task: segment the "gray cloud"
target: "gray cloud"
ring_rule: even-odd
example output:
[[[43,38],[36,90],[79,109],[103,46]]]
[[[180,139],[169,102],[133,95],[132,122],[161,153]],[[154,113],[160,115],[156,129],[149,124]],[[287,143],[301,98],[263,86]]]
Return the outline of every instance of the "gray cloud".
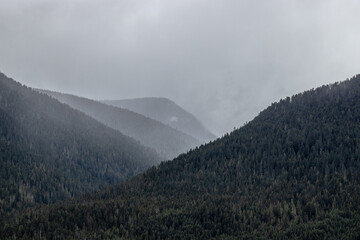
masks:
[[[66,92],[97,99],[116,99],[147,96],[161,96],[170,98],[197,115],[209,128],[219,135],[242,125],[271,103],[285,97],[310,88],[344,79],[360,72],[360,30],[358,26],[360,3],[355,0],[306,0],[290,1],[282,0],[264,1],[166,0],[115,1],[111,0],[74,0],[58,1],[36,0],[0,1],[0,70],[27,85]]]

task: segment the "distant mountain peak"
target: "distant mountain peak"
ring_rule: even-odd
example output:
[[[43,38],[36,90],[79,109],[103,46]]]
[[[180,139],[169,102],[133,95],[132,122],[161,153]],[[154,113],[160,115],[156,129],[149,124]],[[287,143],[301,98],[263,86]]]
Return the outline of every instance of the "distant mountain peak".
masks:
[[[107,100],[101,101],[106,104],[131,110],[155,120],[159,121],[183,132],[194,137],[203,143],[216,139],[216,136],[206,129],[202,123],[192,114],[187,111],[181,107],[173,101],[167,98],[161,97],[144,97],[140,98],[136,98],[117,100]]]

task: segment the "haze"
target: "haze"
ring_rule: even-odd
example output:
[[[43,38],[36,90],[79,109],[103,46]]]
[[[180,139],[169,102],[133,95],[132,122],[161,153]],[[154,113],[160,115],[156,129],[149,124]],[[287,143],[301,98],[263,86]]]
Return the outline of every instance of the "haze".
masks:
[[[160,0],[126,1],[116,0],[64,0],[60,1],[30,0],[0,1],[0,71],[28,86],[59,91],[95,99],[119,99],[152,96],[169,98],[194,114],[212,131],[219,136],[250,120],[272,102],[310,88],[345,79],[359,73],[360,51],[360,2],[355,0],[343,1],[327,0],[265,1]]]

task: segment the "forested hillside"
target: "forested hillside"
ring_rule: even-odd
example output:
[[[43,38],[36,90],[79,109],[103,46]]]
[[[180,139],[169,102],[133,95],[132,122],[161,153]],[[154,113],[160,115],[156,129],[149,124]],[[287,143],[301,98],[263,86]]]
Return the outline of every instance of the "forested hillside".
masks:
[[[134,140],[110,128],[103,125],[82,113],[67,106],[55,100],[44,94],[39,93],[16,82],[0,73],[0,221],[10,213],[40,203],[48,204],[75,196],[90,190],[94,190],[112,184],[117,184],[126,179],[145,170],[159,161],[160,157],[153,151],[142,146]]]
[[[194,137],[195,138],[204,143],[206,143],[217,138],[209,132],[197,118],[182,108],[174,102],[166,98],[161,98],[147,97],[145,98],[128,99],[116,100],[111,100],[101,101],[107,104],[131,110],[138,113],[163,123]]]
[[[15,216],[0,227],[3,238],[37,238],[41,236],[49,238],[92,239],[289,239],[360,239],[360,75],[349,80],[302,93],[273,104],[261,113],[251,122],[218,140],[182,155],[172,161],[166,162],[116,187],[112,187],[71,200],[46,207],[32,209],[21,215]]]
[[[107,105],[96,101],[67,94],[43,90],[37,90],[47,94],[72,107],[81,111],[102,123],[119,131],[124,134],[133,138],[141,142],[145,146],[155,149],[162,158],[167,160],[172,159],[182,153],[184,153],[193,148],[201,144],[199,141],[192,137],[166,125],[137,113],[117,107]]]

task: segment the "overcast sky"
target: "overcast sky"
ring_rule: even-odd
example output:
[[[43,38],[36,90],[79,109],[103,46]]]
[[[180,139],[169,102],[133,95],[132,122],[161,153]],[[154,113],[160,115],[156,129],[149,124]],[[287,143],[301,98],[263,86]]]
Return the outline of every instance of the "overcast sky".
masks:
[[[349,78],[360,72],[360,0],[292,0],[247,0],[138,0],[0,0],[0,71],[28,86],[65,92],[96,99],[118,99],[151,96],[168,97],[197,116],[209,129],[219,136],[251,119],[274,101],[311,88]]]

